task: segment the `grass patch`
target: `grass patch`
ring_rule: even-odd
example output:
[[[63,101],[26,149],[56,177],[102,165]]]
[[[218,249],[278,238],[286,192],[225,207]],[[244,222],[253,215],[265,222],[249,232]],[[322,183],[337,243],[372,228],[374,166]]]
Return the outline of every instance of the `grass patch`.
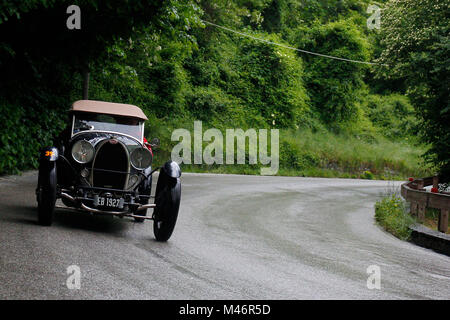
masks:
[[[375,205],[375,218],[378,223],[387,231],[391,233],[395,236],[403,240],[408,240],[411,234],[411,230],[407,227],[416,222],[414,218],[407,213],[405,202],[399,195],[395,194],[391,194],[378,201]]]
[[[433,230],[438,230],[438,223],[440,212],[440,210],[432,208],[427,208],[425,214],[425,218],[423,222],[424,225],[429,228]],[[449,226],[446,232],[448,234],[450,234],[450,223]],[[449,220],[450,222],[450,217]]]
[[[294,131],[288,130],[280,132],[280,144],[286,143],[292,150],[297,151],[297,156],[300,160],[296,169],[300,172],[312,176],[342,177],[366,179],[393,180],[403,180],[410,176],[425,176],[430,173],[420,158],[426,149],[422,146],[406,141],[392,141],[380,136],[367,138],[359,135],[344,133],[338,134],[323,130],[315,132],[305,129]],[[285,169],[289,166],[288,162],[281,161],[281,168]],[[284,156],[281,148],[280,157],[282,161]]]
[[[279,144],[280,162],[278,175],[287,176],[296,176],[387,180],[404,180],[412,176],[427,176],[432,174],[430,169],[422,163],[422,154],[426,151],[425,147],[406,140],[391,141],[381,136],[367,138],[360,135],[345,133],[333,133],[327,130],[320,130],[302,129],[296,130],[280,129],[280,146]],[[182,164],[182,170],[186,172],[197,172],[243,174],[260,174],[261,165],[238,164],[230,165],[188,165]],[[155,164],[159,164],[170,158],[170,151],[179,141],[170,141],[171,126],[166,124],[164,128],[153,128],[147,134],[150,138],[155,136],[161,138],[161,149],[155,158]],[[185,128],[192,130],[192,124],[187,123]],[[222,132],[225,138],[225,128],[219,128]],[[203,148],[209,143],[204,142]]]

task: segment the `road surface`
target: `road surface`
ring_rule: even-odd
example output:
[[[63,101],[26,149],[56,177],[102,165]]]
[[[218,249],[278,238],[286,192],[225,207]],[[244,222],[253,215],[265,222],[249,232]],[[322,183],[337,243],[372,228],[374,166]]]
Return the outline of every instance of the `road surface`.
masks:
[[[182,200],[178,222],[172,237],[166,244],[154,241],[151,221],[136,223],[131,220],[57,210],[53,227],[37,226],[35,196],[36,172],[27,172],[22,177],[0,177],[0,299],[450,299],[450,258],[434,252],[397,239],[380,228],[374,222],[374,204],[381,194],[398,183],[364,180],[195,174],[183,174],[182,179]],[[67,267],[77,265],[81,272],[80,289],[67,289]],[[378,266],[381,274],[381,289],[367,289],[368,266]]]

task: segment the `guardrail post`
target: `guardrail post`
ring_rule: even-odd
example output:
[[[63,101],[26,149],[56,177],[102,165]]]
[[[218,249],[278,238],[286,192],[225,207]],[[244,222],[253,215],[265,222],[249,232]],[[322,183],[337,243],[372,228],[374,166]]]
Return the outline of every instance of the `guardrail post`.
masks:
[[[401,191],[402,196],[410,203],[410,214],[416,217],[418,221],[422,223],[425,219],[427,208],[432,208],[440,210],[438,222],[438,230],[441,232],[446,233],[449,225],[450,207],[450,193],[446,192],[437,193],[432,190],[434,192],[428,192],[423,187],[433,185],[434,188],[438,188],[439,184],[439,177],[437,176],[418,179],[402,184]]]
[[[434,188],[438,189],[439,183],[439,178],[438,176],[434,176],[433,179],[433,188]]]
[[[421,222],[423,222],[425,218],[425,214],[426,206],[420,203],[418,205],[418,213],[417,211],[418,220]]]
[[[441,209],[441,212],[439,216],[438,225],[438,230],[441,232],[446,233],[448,229],[449,210],[450,209]]]
[[[417,214],[418,203],[413,201],[411,201],[410,204],[410,211],[411,215],[416,216]]]
[[[424,180],[422,179],[418,179],[417,182],[417,190],[421,190],[424,189]]]

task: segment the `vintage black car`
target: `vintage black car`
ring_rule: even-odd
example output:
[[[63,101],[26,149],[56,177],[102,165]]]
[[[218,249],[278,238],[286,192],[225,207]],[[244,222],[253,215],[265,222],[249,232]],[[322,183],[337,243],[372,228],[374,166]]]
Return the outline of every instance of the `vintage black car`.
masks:
[[[142,222],[146,219],[152,219],[155,238],[159,241],[168,241],[176,224],[181,197],[180,168],[176,162],[168,161],[161,167],[152,169],[153,154],[151,147],[157,147],[154,139],[150,144],[144,137],[144,122],[148,119],[139,107],[132,105],[89,100],[75,101],[70,110],[70,124],[56,140],[54,146],[43,148],[40,155],[38,184],[36,192],[38,207],[38,222],[43,225],[52,225],[56,200],[60,197],[65,207],[96,214],[103,214],[134,218],[138,222]],[[151,196],[152,182],[152,174],[159,171],[155,194]],[[147,216],[147,209],[153,209],[152,215]]]

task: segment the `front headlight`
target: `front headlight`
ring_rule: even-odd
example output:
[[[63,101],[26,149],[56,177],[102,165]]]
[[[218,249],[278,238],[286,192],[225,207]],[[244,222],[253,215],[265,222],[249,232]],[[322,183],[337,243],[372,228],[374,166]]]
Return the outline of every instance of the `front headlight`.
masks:
[[[72,155],[73,159],[79,163],[80,163],[84,164],[90,162],[94,157],[94,152],[95,154],[94,148],[91,143],[85,140],[79,140],[73,145],[72,150]]]
[[[152,156],[149,150],[145,148],[137,148],[131,152],[130,158],[131,160],[131,164],[137,169],[143,169],[147,168],[151,165],[152,161]]]

